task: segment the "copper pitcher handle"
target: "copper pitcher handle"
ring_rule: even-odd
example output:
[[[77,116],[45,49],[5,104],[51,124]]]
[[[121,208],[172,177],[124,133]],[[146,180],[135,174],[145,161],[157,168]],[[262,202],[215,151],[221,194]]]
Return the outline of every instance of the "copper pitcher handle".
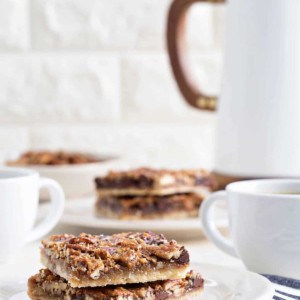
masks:
[[[187,13],[189,9],[194,3],[198,2],[221,3],[225,2],[225,0],[174,0],[171,5],[168,16],[167,31],[167,43],[171,66],[176,80],[180,90],[186,101],[193,107],[203,110],[212,111],[216,110],[217,98],[216,96],[211,96],[207,95],[200,90],[193,79],[193,77],[186,60],[186,25]]]

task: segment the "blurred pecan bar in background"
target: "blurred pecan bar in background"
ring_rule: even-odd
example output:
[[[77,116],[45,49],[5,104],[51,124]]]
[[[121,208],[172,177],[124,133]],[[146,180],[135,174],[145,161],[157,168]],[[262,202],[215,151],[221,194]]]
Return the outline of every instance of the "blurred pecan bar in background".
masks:
[[[150,283],[132,284],[121,286],[96,287],[92,288],[72,288],[66,280],[54,274],[47,269],[43,269],[36,275],[31,277],[28,281],[28,294],[31,299],[36,300],[44,299],[53,300],[59,299],[64,300],[119,300],[150,300],[187,299],[185,300],[192,299],[201,293],[204,281],[198,273],[191,271],[187,274],[185,278],[172,280],[158,281]]]
[[[100,217],[105,217],[115,219],[125,219],[129,220],[138,219],[181,219],[193,217],[197,217],[199,209],[204,197],[197,194],[174,194],[176,195],[154,196],[110,196],[109,195],[103,196],[98,196],[95,206],[96,215]]]
[[[42,241],[41,260],[44,265],[54,273],[67,280],[71,287],[91,287],[122,284],[147,282],[170,279],[179,279],[185,277],[189,263],[189,255],[186,249],[173,240],[169,241],[163,236],[150,232],[142,233],[124,233],[116,234],[111,236],[82,234],[78,236],[70,235],[61,235],[53,236],[46,240]]]
[[[89,154],[82,153],[76,152],[54,151],[28,151],[21,155],[17,160],[8,162],[7,165],[17,165],[21,166],[21,165],[25,166],[30,165],[69,165],[80,164],[91,163],[101,161]]]
[[[182,193],[189,193],[196,192],[204,195],[216,188],[216,182],[210,173],[204,170],[163,170],[165,169],[158,170],[147,168],[140,168],[134,170],[115,172],[117,171],[111,171],[105,176],[96,178],[95,181],[98,195],[101,196],[108,195],[112,196],[147,195],[166,195]]]

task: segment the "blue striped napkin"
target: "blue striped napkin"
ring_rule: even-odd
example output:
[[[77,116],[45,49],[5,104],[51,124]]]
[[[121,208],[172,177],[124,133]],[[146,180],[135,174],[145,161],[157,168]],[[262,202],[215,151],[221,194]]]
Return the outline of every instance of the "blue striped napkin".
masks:
[[[284,287],[292,288],[300,291],[300,281],[298,280],[291,279],[278,276],[268,275],[262,275],[264,276],[269,279],[269,280],[275,284],[281,285],[283,288],[284,291]],[[294,299],[299,300],[300,300],[300,296],[295,296],[289,293],[278,290],[277,291],[278,293],[284,295],[282,296],[287,296]],[[282,299],[277,296],[274,296],[273,300],[280,300]]]

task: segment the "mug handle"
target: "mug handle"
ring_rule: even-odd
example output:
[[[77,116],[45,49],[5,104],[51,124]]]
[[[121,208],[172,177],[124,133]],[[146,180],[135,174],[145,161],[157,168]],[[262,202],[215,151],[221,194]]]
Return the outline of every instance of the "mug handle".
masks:
[[[26,243],[34,241],[40,238],[46,234],[53,229],[58,222],[63,212],[64,208],[65,198],[64,193],[60,185],[55,181],[51,179],[47,178],[39,178],[39,190],[44,187],[48,189],[50,193],[50,197],[51,205],[50,209],[47,215],[42,222],[38,225],[30,232],[26,238]]]
[[[172,70],[179,88],[186,101],[193,107],[203,110],[212,111],[216,110],[217,97],[207,95],[201,91],[193,80],[192,74],[187,63],[186,55],[187,51],[186,42],[186,23],[188,10],[194,3],[198,2],[221,3],[225,2],[225,0],[174,0],[171,5],[168,16],[167,29],[167,46]]]
[[[219,248],[226,253],[234,257],[238,257],[232,242],[228,239],[223,236],[218,229],[214,221],[214,207],[218,201],[226,201],[227,195],[226,191],[220,191],[215,193],[214,193],[207,198],[203,203],[200,208],[200,212],[201,220],[204,232],[209,239]]]

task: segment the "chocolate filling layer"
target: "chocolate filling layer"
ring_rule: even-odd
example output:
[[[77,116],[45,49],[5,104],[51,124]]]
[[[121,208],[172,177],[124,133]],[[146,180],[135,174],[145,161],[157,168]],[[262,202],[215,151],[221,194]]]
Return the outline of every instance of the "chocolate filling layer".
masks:
[[[138,176],[140,177],[136,179],[132,178],[126,178],[126,177],[116,180],[108,178],[97,178],[95,179],[96,187],[99,188],[127,188],[132,187],[140,189],[150,188],[153,187],[154,181],[153,179],[145,177],[146,176]]]

